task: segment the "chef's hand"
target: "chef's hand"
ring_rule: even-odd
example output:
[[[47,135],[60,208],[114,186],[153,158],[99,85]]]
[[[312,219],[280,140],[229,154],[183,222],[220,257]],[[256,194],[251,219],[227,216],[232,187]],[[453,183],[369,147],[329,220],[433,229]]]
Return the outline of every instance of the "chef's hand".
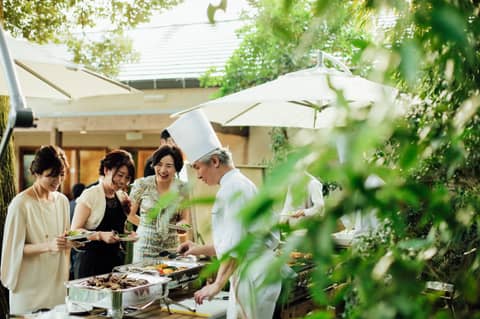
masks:
[[[191,241],[189,240],[179,245],[176,251],[181,254],[185,256],[190,255],[194,255],[196,256],[201,254],[201,252],[199,250],[200,246],[199,246]]]
[[[209,284],[208,284],[201,289],[201,290],[195,292],[194,295],[195,302],[200,305],[202,304],[205,299],[210,300],[216,295],[220,292],[221,288],[218,284],[214,282],[215,283]]]

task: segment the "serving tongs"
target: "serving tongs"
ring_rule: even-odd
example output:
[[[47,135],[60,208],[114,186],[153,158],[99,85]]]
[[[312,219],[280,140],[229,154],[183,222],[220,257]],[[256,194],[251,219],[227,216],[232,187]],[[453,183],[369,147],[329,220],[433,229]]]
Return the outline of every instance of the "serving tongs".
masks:
[[[193,255],[187,255],[185,256],[180,254],[175,251],[164,250],[159,253],[159,257],[165,258],[166,256],[169,259],[181,261],[197,262],[198,261],[198,257]]]
[[[144,274],[149,275],[156,275],[159,273],[154,269],[147,269],[142,267],[128,266],[126,270],[132,273]]]
[[[154,303],[157,299],[154,298],[148,302],[142,305],[141,305],[128,306],[124,309],[127,310],[129,313],[143,310],[154,304]]]
[[[168,310],[169,314],[173,314],[172,313],[169,306],[171,305],[175,305],[179,307],[183,308],[191,312],[196,313],[196,303],[194,308],[190,307],[174,301],[170,298],[168,297],[164,297],[163,300],[167,308],[167,312]]]

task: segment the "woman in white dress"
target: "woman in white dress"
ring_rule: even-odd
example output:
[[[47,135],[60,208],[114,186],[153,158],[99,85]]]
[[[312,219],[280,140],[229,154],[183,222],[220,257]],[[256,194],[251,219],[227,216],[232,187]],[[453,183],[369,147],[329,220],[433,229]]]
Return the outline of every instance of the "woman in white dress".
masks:
[[[34,184],[17,195],[9,205],[6,220],[3,241],[1,267],[1,281],[9,290],[10,313],[19,314],[31,312],[43,308],[51,308],[64,302],[66,291],[64,283],[68,279],[69,271],[69,256],[71,245],[65,238],[66,230],[70,228],[69,217],[69,202],[66,196],[57,191],[64,179],[68,165],[63,151],[55,146],[43,146],[36,153],[29,171],[36,177]]]

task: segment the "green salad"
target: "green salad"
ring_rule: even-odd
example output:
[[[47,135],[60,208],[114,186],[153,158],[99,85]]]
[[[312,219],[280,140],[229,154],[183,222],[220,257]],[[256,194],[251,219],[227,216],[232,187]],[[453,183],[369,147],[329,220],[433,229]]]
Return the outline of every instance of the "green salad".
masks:
[[[75,236],[82,235],[83,233],[83,231],[79,230],[71,230],[67,232],[67,236]]]

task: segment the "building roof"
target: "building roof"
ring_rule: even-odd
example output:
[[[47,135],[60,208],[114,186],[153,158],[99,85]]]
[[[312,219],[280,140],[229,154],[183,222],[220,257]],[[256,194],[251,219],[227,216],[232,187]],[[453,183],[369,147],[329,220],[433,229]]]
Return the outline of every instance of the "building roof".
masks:
[[[139,89],[146,89],[182,87],[198,87],[198,78],[213,66],[218,72],[222,72],[227,61],[234,51],[241,43],[235,32],[244,24],[241,20],[235,19],[233,20],[219,21],[214,24],[206,22],[197,22],[186,24],[179,24],[144,27],[132,30],[129,34],[133,41],[133,46],[140,56],[139,61],[129,64],[122,64],[117,79]]]
[[[218,74],[223,74],[226,63],[233,53],[239,47],[241,40],[235,32],[245,24],[241,19],[241,12],[249,12],[253,10],[246,0],[228,1],[227,11],[218,10],[215,17],[216,23],[212,24],[208,22],[206,9],[213,0],[184,0],[182,3],[166,11],[154,14],[149,22],[139,26],[127,33],[133,42],[133,49],[139,54],[139,60],[132,63],[125,63],[120,65],[120,71],[116,79],[138,89],[143,90],[163,88],[199,88],[199,78],[212,68],[216,70]],[[397,17],[391,13],[382,13],[376,20],[375,24],[380,33],[393,27]],[[92,31],[90,35],[94,37],[109,31],[105,29]]]

